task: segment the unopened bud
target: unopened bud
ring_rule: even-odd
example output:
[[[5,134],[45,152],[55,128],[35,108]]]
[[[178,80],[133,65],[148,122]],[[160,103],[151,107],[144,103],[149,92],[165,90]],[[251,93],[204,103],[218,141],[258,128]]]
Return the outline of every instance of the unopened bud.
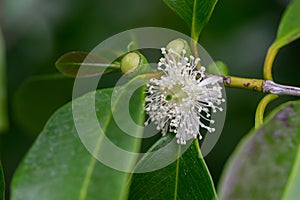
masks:
[[[166,47],[167,50],[173,49],[172,50],[181,56],[182,55],[182,51],[185,50],[185,56],[187,56],[187,57],[191,55],[191,50],[187,42],[184,40],[180,38],[179,39],[173,40],[171,42],[170,41]]]
[[[121,61],[121,72],[124,74],[128,74],[134,71],[140,64],[142,59],[140,55],[136,52],[130,52],[123,57]]]
[[[121,72],[129,78],[132,78],[138,75],[148,73],[152,73],[156,71],[150,67],[146,58],[141,53],[137,52],[129,52],[121,59],[121,63],[120,66]]]
[[[213,74],[218,75],[227,76],[228,74],[228,69],[226,65],[226,64],[221,61],[217,61],[213,63],[212,63],[207,67],[207,71],[209,74]]]

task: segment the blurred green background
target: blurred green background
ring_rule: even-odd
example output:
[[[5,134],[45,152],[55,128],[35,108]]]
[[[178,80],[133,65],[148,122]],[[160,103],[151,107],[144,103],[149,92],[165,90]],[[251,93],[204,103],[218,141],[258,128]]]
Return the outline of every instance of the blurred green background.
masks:
[[[115,34],[133,28],[148,26],[163,27],[172,29],[188,34],[188,27],[160,0],[113,0],[109,1],[97,0],[1,0],[0,5],[0,23],[5,45],[6,81],[9,123],[9,128],[0,134],[0,158],[3,164],[7,183],[8,186],[12,176],[18,164],[53,112],[71,99],[73,79],[60,76],[53,63],[63,54],[72,51],[89,51],[102,41]],[[262,78],[262,67],[267,49],[274,39],[281,15],[288,2],[284,0],[248,1],[226,0],[219,0],[210,22],[200,37],[200,43],[210,54],[216,60],[223,60],[228,66],[230,75],[249,77]],[[206,160],[216,185],[220,174],[227,159],[241,138],[250,131],[253,126],[256,106],[263,95],[256,92],[227,88],[227,115],[224,129],[220,139],[211,153],[207,156]],[[300,42],[296,41],[280,51],[274,65],[274,79],[280,83],[300,86],[300,63],[299,59]],[[277,105],[292,98],[282,97],[271,104],[268,108],[268,112]]]

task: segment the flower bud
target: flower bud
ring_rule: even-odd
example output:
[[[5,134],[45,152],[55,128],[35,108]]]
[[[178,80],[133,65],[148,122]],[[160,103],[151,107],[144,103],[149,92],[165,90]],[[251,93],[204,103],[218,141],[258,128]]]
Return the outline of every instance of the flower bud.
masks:
[[[140,64],[141,60],[141,56],[136,52],[130,52],[123,57],[121,61],[121,72],[124,74],[128,74],[133,72]]]
[[[213,74],[218,75],[227,76],[228,74],[228,69],[226,65],[226,64],[221,61],[217,61],[213,63],[212,63],[207,67],[207,71],[209,74]]]
[[[170,41],[166,47],[167,50],[171,49],[175,52],[181,56],[182,54],[182,50],[185,50],[186,52],[186,54],[185,54],[187,57],[191,55],[191,50],[187,42],[184,40],[180,38],[179,38],[175,40]]]
[[[134,51],[136,52],[130,52],[125,55],[121,60],[120,68],[122,73],[128,77],[128,78],[132,78],[138,75],[148,73],[152,73],[156,71],[150,67],[146,58],[141,53]]]

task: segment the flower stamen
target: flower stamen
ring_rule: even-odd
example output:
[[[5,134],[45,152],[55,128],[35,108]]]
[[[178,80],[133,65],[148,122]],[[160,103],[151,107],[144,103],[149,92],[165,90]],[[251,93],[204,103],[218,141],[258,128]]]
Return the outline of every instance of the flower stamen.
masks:
[[[151,120],[156,125],[158,130],[161,130],[163,135],[168,131],[176,134],[177,143],[184,144],[189,140],[198,137],[201,139],[200,128],[206,129],[209,132],[214,132],[216,128],[212,128],[205,124],[213,124],[215,121],[211,119],[211,112],[214,113],[218,111],[222,111],[221,103],[225,101],[222,97],[221,88],[216,78],[205,76],[205,67],[201,66],[200,70],[195,70],[201,59],[192,56],[186,57],[186,53],[183,49],[181,56],[170,48],[167,52],[165,48],[161,48],[164,57],[160,59],[158,66],[158,70],[162,71],[163,75],[159,78],[152,78],[147,85],[147,93],[145,110],[149,117],[149,118],[146,122],[147,125]]]

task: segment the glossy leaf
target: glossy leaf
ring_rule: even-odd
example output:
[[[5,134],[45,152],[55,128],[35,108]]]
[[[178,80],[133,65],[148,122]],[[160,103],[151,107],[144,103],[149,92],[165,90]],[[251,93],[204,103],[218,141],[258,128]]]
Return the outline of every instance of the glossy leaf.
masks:
[[[203,29],[209,20],[216,4],[218,0],[163,0],[173,11],[183,19],[190,28],[191,30],[191,35],[193,39],[197,41],[200,34]]]
[[[106,73],[115,72],[119,71],[119,65],[117,64],[108,63],[104,58],[99,57],[99,56],[84,52],[69,52],[60,57],[55,64],[57,69],[62,73],[68,76],[74,77],[78,76],[79,77],[86,77],[97,76],[97,75]],[[78,75],[79,68],[80,69],[80,73]]]
[[[0,30],[0,133],[4,131],[8,128],[7,106],[6,103],[6,75],[5,62],[5,58],[4,41],[2,36],[1,29]]]
[[[118,127],[128,126],[121,121],[117,125],[112,113],[116,111],[121,118],[129,111],[124,108],[124,103],[128,97],[128,90],[132,87],[146,83],[143,78],[137,78],[132,80],[124,86],[118,87],[116,93],[111,89],[104,89],[89,93],[60,108],[50,119],[40,135],[29,151],[14,175],[12,186],[12,200],[34,199],[69,200],[77,199],[81,200],[114,199],[126,199],[127,195],[126,184],[128,180],[128,173],[123,172],[110,168],[96,160],[87,150],[83,144],[87,140],[80,140],[82,137],[95,143],[91,150],[96,157],[105,152],[104,156],[112,157],[116,156],[111,149],[106,149],[104,145],[104,137],[103,133],[116,145],[130,152],[138,152],[140,145],[140,139],[129,136]],[[139,87],[130,98],[130,115],[137,124],[143,124],[144,118],[143,112],[144,98],[144,87]],[[132,157],[118,157],[118,164],[127,167],[132,167],[135,161]],[[84,133],[79,134],[78,129],[78,124],[85,125],[85,123],[90,124],[85,129]],[[144,129],[138,128],[134,128],[131,133],[140,137]],[[95,111],[98,119],[94,122],[90,113]],[[111,98],[112,94],[117,96],[111,103]],[[88,104],[92,102],[95,102],[95,107]],[[76,105],[76,111],[73,109]],[[103,128],[99,129],[98,125]],[[76,121],[76,128],[74,121]]]
[[[41,75],[33,76],[25,80],[21,85],[16,92],[14,96],[13,102],[13,106],[14,116],[17,121],[18,125],[24,130],[24,132],[30,135],[35,135],[39,134],[47,121],[52,114],[61,106],[68,102],[72,99],[72,94],[74,83],[74,79],[60,74],[51,74],[47,75]],[[102,76],[99,85],[100,88],[104,88],[111,87],[115,85],[114,81],[119,78],[119,74],[107,74]],[[96,77],[92,77],[84,79],[89,80]]]
[[[4,174],[2,169],[2,165],[0,161],[0,199],[4,200],[5,194],[5,185]]]
[[[201,157],[198,141],[196,139],[179,159],[167,166],[156,171],[145,173],[137,173],[133,174],[129,199],[133,200],[142,199],[189,199],[206,200],[215,199],[216,195],[211,177],[204,161]],[[174,136],[174,134],[169,134],[159,140],[149,151],[153,151],[159,149],[169,143],[170,143]],[[153,156],[146,156],[140,160],[138,167],[149,165],[151,163],[160,162],[159,157]],[[181,147],[177,144],[179,151],[172,151],[169,153],[174,154],[179,153]],[[176,139],[172,141],[176,143]]]
[[[277,36],[275,40],[268,50],[268,52],[265,61],[264,73],[265,79],[269,79],[272,80],[272,71],[271,71],[274,60],[279,50],[279,49],[297,39],[300,37],[300,0],[292,0],[292,1],[288,6],[282,18],[278,29]]]
[[[298,199],[300,195],[300,125],[300,101],[296,102],[290,102],[277,108],[263,125],[257,131],[251,131],[249,135],[245,137],[230,159],[224,172],[219,186],[219,195],[221,200],[242,199],[276,199],[287,200]]]
[[[281,46],[285,45],[299,38],[300,36],[300,0],[292,0],[292,1],[286,10],[284,14],[280,23],[277,35],[276,42],[281,43],[280,47]]]

